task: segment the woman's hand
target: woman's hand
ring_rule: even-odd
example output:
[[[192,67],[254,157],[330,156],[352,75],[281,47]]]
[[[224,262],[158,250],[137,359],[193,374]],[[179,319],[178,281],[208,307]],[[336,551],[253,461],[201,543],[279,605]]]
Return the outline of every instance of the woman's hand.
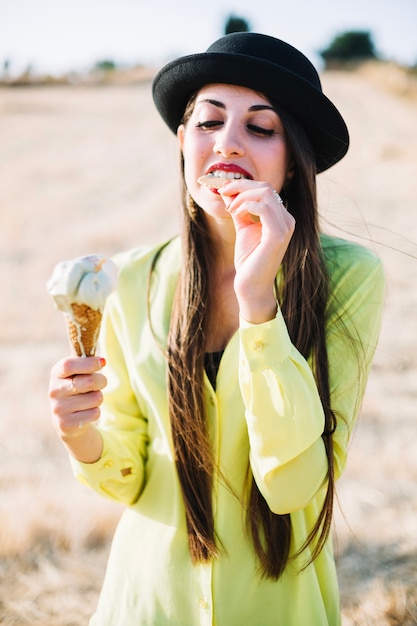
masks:
[[[261,323],[273,318],[276,313],[276,307],[274,289],[274,281],[287,249],[295,228],[295,221],[277,197],[270,184],[244,179],[227,182],[219,191],[233,220],[236,232],[235,255],[236,274],[234,287],[239,303],[241,316],[246,320],[253,323]]]
[[[102,442],[100,434],[92,424],[100,417],[100,406],[103,399],[102,390],[107,384],[106,377],[100,372],[106,361],[98,356],[84,358],[80,357],[72,357],[60,360],[51,370],[49,389],[49,394],[53,425],[59,436],[71,454],[81,461],[90,463],[99,459],[102,452]]]

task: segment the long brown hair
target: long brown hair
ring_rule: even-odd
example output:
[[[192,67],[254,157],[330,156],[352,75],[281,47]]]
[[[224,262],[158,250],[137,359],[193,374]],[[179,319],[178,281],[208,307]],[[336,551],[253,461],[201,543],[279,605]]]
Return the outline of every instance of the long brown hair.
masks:
[[[184,214],[182,234],[183,263],[175,297],[168,339],[168,386],[169,408],[176,465],[184,500],[190,552],[194,563],[204,562],[218,555],[220,547],[215,536],[212,502],[213,473],[220,471],[215,466],[206,428],[203,373],[207,322],[212,301],[209,265],[212,249],[203,211],[191,200],[192,211],[184,184]],[[294,558],[309,548],[308,565],[318,556],[329,534],[332,519],[334,492],[334,472],[332,435],[337,424],[330,403],[328,359],[325,338],[326,312],[329,284],[320,244],[316,195],[315,166],[311,145],[302,128],[273,102],[284,126],[288,145],[293,162],[293,174],[282,193],[287,209],[295,216],[296,228],[283,262],[283,280],[277,295],[292,342],[305,358],[311,358],[312,367],[325,415],[325,427],[322,435],[328,460],[327,490],[322,508],[314,527]],[[247,524],[263,575],[276,580],[282,574],[290,555],[291,533],[291,518],[289,514],[279,515],[272,513],[252,478],[247,514]]]

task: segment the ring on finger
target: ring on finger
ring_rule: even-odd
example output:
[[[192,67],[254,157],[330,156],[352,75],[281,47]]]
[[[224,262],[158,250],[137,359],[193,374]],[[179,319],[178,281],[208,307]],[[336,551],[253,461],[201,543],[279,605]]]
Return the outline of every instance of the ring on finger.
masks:
[[[75,377],[73,376],[70,378],[71,382],[70,386],[70,390],[73,396],[78,394],[78,392],[75,386]]]
[[[279,204],[283,204],[283,200],[277,191],[274,190],[273,192],[276,200],[278,203]]]

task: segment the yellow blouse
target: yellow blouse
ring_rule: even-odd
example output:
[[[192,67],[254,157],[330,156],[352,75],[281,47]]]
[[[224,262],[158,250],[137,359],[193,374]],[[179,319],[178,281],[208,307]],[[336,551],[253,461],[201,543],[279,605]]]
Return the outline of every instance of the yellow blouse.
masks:
[[[259,576],[256,557],[245,527],[245,511],[237,497],[219,480],[214,484],[213,495],[216,532],[224,549],[220,557],[207,564],[195,566],[190,561],[182,496],[174,462],[167,405],[165,346],[173,297],[181,260],[179,239],[168,242],[155,263],[150,286],[150,326],[148,317],[147,292],[148,277],[157,249],[134,249],[116,257],[121,274],[117,291],[109,298],[102,334],[102,352],[106,358],[108,382],[100,425],[105,450],[100,460],[90,465],[71,460],[76,476],[103,495],[127,504],[115,534],[98,608],[90,622],[91,626],[337,626],[341,623],[337,580],[331,538],[317,559],[300,574],[307,553],[297,562],[291,561],[278,582]],[[292,551],[296,551],[304,542],[321,509],[326,483],[327,461],[321,436],[325,419],[310,366],[292,344],[280,310],[274,320],[257,326],[241,321],[220,362],[215,391],[206,376],[206,406],[216,462],[236,493],[247,496],[248,466],[271,509],[277,513],[291,513],[293,534]],[[363,247],[323,235],[323,249],[331,277],[330,317],[327,328],[332,406],[339,419],[334,441],[336,471],[339,476],[345,464],[349,437],[362,398],[380,328],[384,286],[381,263],[373,253]]]

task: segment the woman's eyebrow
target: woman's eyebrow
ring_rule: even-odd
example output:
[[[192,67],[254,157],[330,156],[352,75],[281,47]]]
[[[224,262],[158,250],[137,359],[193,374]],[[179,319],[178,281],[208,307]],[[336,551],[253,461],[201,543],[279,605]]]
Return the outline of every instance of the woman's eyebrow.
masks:
[[[248,110],[252,112],[255,111],[270,110],[275,112],[275,110],[272,106],[264,104],[261,104],[257,105],[250,106]]]
[[[222,102],[214,100],[215,99],[206,98],[208,99],[203,99],[198,101],[198,103],[208,103],[213,105],[219,108],[226,109],[226,107]]]
[[[265,110],[270,110],[275,112],[275,110],[272,106],[265,104],[258,104],[256,105],[252,105],[248,110],[249,112],[253,112]],[[198,102],[201,103],[207,103],[212,104],[212,105],[222,109],[226,109],[226,108],[225,104],[219,101],[209,98],[205,99],[203,99]]]

